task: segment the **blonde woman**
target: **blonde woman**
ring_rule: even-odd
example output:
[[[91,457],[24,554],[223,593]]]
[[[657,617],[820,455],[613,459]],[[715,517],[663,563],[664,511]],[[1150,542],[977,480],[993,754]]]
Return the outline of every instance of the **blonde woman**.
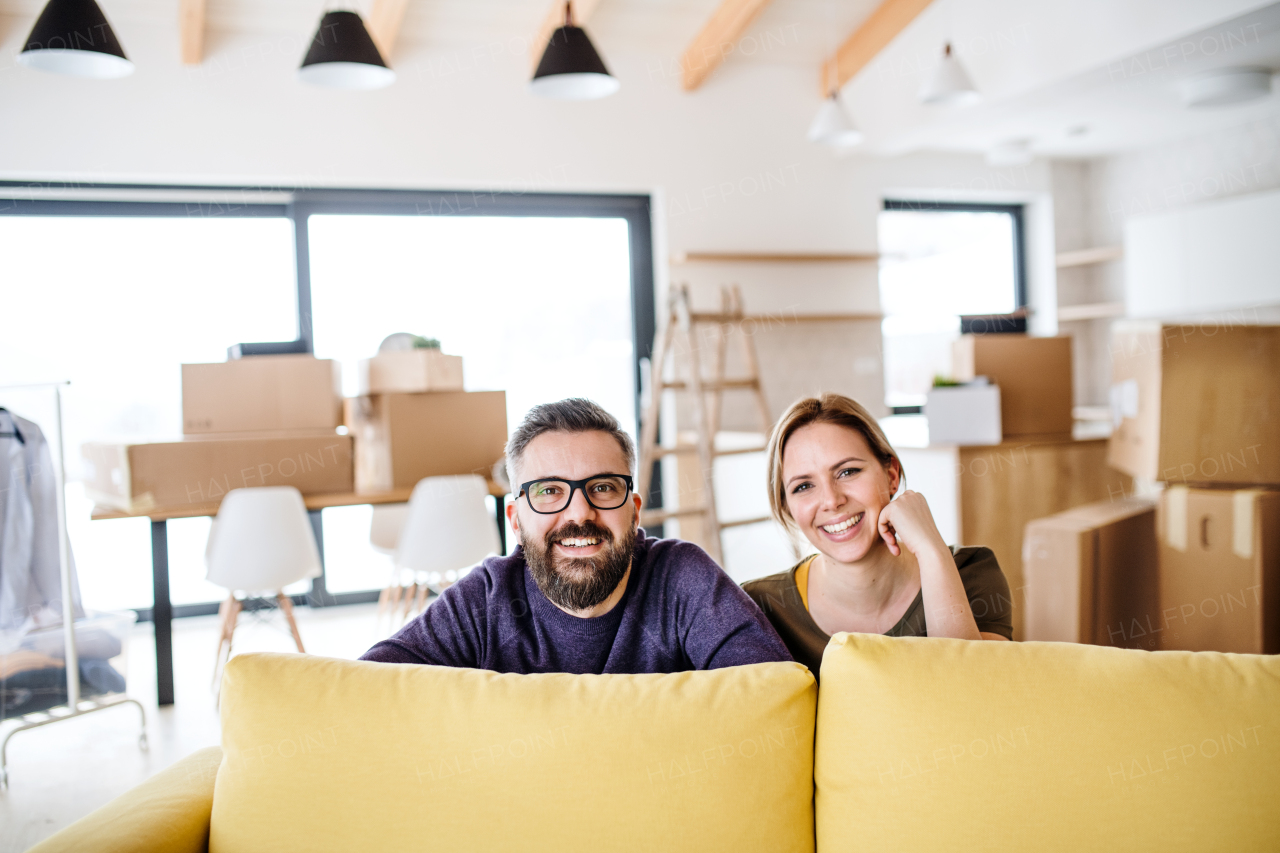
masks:
[[[792,533],[800,532],[818,551],[787,571],[744,584],[745,590],[761,607],[797,661],[805,664],[816,676],[827,641],[837,632],[995,640],[1011,640],[1012,620],[1009,586],[991,550],[979,547],[952,550],[943,542],[923,495],[909,490],[898,494],[904,468],[875,419],[857,402],[841,395],[829,394],[795,402],[776,424],[768,447],[769,493],[772,515]]]

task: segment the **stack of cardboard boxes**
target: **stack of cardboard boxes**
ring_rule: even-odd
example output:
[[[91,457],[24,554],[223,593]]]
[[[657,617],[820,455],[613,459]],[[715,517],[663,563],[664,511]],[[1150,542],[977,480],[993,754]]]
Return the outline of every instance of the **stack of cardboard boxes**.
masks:
[[[1157,500],[1119,499],[1087,510],[1091,517],[1061,515],[1032,522],[1027,529],[1028,588],[1028,639],[1064,640],[1130,647],[1280,654],[1280,327],[1126,321],[1114,327],[1112,404],[1114,427],[1108,462],[1115,468],[1162,487]],[[1073,536],[1087,544],[1073,550],[1065,545]]]
[[[1073,396],[1071,342],[1070,337],[1031,337],[1026,334],[964,334],[954,343],[952,353],[953,377],[960,385],[930,389],[925,409],[931,443],[970,446],[991,446],[1013,438],[1071,438],[1073,424],[1072,409]]]
[[[82,447],[89,469],[87,492],[100,505],[133,514],[161,513],[176,510],[191,514],[214,511],[224,494],[237,487],[294,485],[303,495],[408,491],[423,477],[474,473],[490,478],[492,466],[502,457],[507,436],[505,391],[463,392],[462,359],[432,348],[380,354],[360,363],[360,397],[342,401],[338,363],[302,354],[251,356],[220,363],[182,365],[183,440],[159,442],[91,442]]]
[[[357,492],[382,492],[411,488],[423,477],[474,473],[489,478],[494,464],[503,457],[507,435],[505,391],[464,392],[462,357],[443,354],[438,349],[423,349],[383,353],[360,362],[360,396],[346,400],[344,422],[356,442],[355,483]]]
[[[179,441],[135,442],[91,442],[81,448],[89,468],[85,490],[100,505],[136,514],[181,510],[200,511],[216,505],[229,490],[242,487],[291,485],[305,495],[353,491],[353,452],[351,436],[337,434],[341,421],[340,379],[337,362],[302,355],[250,356],[221,363],[182,365],[183,438]]]

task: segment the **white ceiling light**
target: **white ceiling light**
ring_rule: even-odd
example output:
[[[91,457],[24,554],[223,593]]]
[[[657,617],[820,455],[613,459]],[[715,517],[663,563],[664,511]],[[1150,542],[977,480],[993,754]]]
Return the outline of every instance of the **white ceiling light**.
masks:
[[[863,141],[863,136],[846,112],[839,100],[838,92],[833,91],[823,103],[809,128],[808,135],[809,141],[828,145],[834,147],[852,147]]]
[[[998,167],[1011,167],[1028,165],[1033,161],[1034,155],[1031,150],[1031,139],[1017,139],[999,143],[988,150],[985,158],[988,165]]]
[[[928,104],[938,104],[961,105],[977,102],[981,97],[968,74],[953,53],[951,43],[946,43],[942,58],[919,92],[919,101]]]
[[[1270,94],[1272,73],[1269,69],[1252,67],[1215,68],[1177,81],[1177,88],[1184,105],[1192,108],[1230,105],[1264,97]]]

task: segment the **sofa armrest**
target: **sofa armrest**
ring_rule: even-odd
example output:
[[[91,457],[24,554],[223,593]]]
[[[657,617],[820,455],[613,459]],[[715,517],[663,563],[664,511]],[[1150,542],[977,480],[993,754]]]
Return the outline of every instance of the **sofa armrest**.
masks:
[[[92,850],[98,853],[206,853],[215,780],[222,757],[221,748],[211,747],[189,755],[121,796],[31,848],[29,853],[68,853]]]

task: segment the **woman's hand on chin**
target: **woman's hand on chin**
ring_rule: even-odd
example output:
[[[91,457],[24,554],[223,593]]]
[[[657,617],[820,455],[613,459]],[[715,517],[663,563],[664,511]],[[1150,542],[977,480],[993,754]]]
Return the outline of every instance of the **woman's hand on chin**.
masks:
[[[924,551],[941,549],[948,550],[937,528],[926,500],[920,493],[907,490],[885,506],[880,512],[878,520],[878,530],[892,554],[898,556],[901,552],[900,544],[918,557]]]

